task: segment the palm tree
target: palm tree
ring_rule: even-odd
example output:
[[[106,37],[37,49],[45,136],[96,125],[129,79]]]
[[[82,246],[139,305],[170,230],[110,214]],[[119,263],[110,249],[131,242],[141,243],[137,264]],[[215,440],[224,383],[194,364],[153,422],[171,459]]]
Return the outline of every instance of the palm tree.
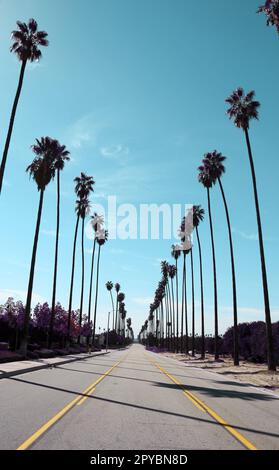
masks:
[[[172,256],[175,260],[176,266],[175,264],[176,270],[176,352],[178,353],[179,324],[179,302],[178,298],[179,294],[178,289],[178,260],[181,254],[180,247],[177,245],[172,245],[172,249],[171,254]]]
[[[88,322],[90,322],[91,316],[92,294],[93,283],[94,261],[95,257],[96,241],[96,234],[102,227],[104,223],[103,217],[99,215],[95,212],[91,218],[91,224],[93,229],[94,235],[93,245],[92,252],[91,265],[90,280],[89,291],[88,312]]]
[[[82,320],[83,308],[84,286],[85,271],[84,242],[84,241],[85,219],[88,214],[90,210],[90,203],[89,199],[85,198],[79,200],[78,203],[78,207],[79,217],[81,218],[82,222],[81,244],[82,262],[81,288],[80,304],[79,315],[79,325],[81,328]],[[78,338],[78,343],[80,343],[80,334]]]
[[[106,287],[108,291],[110,294],[112,306],[113,315],[113,319],[112,324],[114,329],[114,303],[112,295],[113,283],[110,281],[109,280],[106,284]]]
[[[189,343],[188,320],[188,316],[187,293],[187,279],[186,260],[186,256],[190,253],[191,245],[190,239],[192,228],[192,220],[189,220],[189,215],[185,216],[187,217],[183,217],[179,232],[182,243],[183,261],[183,268],[182,291],[182,306],[181,329],[181,352],[183,352],[183,326],[184,310],[185,312],[185,351],[187,355],[189,351]]]
[[[48,46],[49,43],[47,39],[48,34],[44,31],[38,31],[38,27],[37,23],[34,19],[30,19],[27,24],[17,21],[18,30],[12,31],[12,37],[13,43],[10,50],[16,54],[21,64],[21,70],[17,89],[11,113],[9,125],[0,169],[0,192],[1,194],[5,169],[9,148],[11,138],[18,104],[22,88],[26,66],[27,62],[39,61],[42,55],[39,46]]]
[[[98,253],[97,266],[96,287],[95,300],[94,311],[93,332],[92,343],[94,348],[95,339],[96,321],[98,298],[99,277],[100,259],[101,247],[105,244],[108,238],[108,234],[107,230],[101,229],[96,233],[96,237],[98,245]]]
[[[231,226],[229,212],[227,203],[223,187],[221,180],[221,176],[225,173],[225,168],[223,163],[226,158],[220,153],[215,150],[214,152],[206,154],[202,164],[206,167],[214,185],[218,181],[225,209],[226,216],[228,228],[231,261],[232,279],[233,303],[234,331],[234,365],[239,366],[239,349],[238,326],[237,303],[237,294],[236,281],[235,266],[233,244]]]
[[[176,274],[177,270],[175,265],[169,265],[169,276],[171,280],[171,285],[172,303],[172,331],[175,338],[175,310],[174,295],[174,291],[173,280],[176,276]],[[173,349],[175,349],[175,345],[173,342]]]
[[[33,289],[33,285],[37,250],[41,219],[43,204],[45,190],[47,186],[54,177],[55,175],[55,170],[52,152],[52,149],[49,138],[42,138],[40,142],[38,139],[32,149],[36,156],[32,163],[28,166],[26,170],[37,185],[38,190],[40,194],[39,204],[37,216],[37,220],[33,245],[28,287],[27,296],[24,319],[23,333],[20,348],[24,356],[26,356],[29,330],[29,324]]]
[[[203,184],[207,191],[208,211],[209,215],[210,227],[211,238],[212,252],[213,268],[214,288],[214,320],[215,326],[214,324],[215,334],[215,360],[219,360],[218,327],[218,300],[217,281],[217,277],[216,260],[215,251],[214,236],[212,219],[211,208],[210,193],[210,189],[212,186],[212,180],[207,170],[204,166],[200,166],[199,169],[199,177],[198,175],[199,182]]]
[[[201,339],[202,337],[201,346],[201,358],[204,359],[205,357],[205,336],[204,313],[204,300],[203,277],[202,254],[200,239],[199,234],[198,228],[201,221],[202,222],[204,218],[204,209],[199,205],[194,205],[193,208],[193,225],[195,229],[198,243],[199,254],[200,272],[200,278],[201,300]]]
[[[115,283],[115,284],[114,288],[115,286],[116,296],[116,306],[115,323],[115,331],[117,331],[118,321],[118,303],[117,299],[118,295],[119,292],[121,287],[119,283]]]
[[[275,26],[277,30],[277,31],[279,35],[279,0],[266,0],[264,5],[260,6],[257,11],[258,13],[262,13],[266,14],[267,20],[267,25],[270,26]]]
[[[121,330],[120,326],[121,322],[121,313],[119,309],[120,304],[125,300],[125,294],[123,292],[119,292],[117,296],[118,312],[117,330],[117,333],[120,334]]]
[[[78,198],[76,202],[76,212],[77,216],[74,235],[73,251],[72,258],[72,267],[71,272],[70,291],[69,297],[68,318],[68,343],[70,340],[70,331],[72,308],[73,289],[74,283],[75,265],[76,245],[79,225],[80,219],[83,214],[88,208],[90,204],[88,198],[89,195],[93,190],[94,181],[93,178],[83,173],[81,173],[80,177],[76,177],[74,180],[75,186],[75,192]]]
[[[264,248],[260,209],[259,202],[256,175],[253,158],[249,134],[249,125],[251,120],[258,119],[258,109],[260,105],[259,101],[254,101],[255,94],[254,90],[250,92],[245,96],[243,88],[238,88],[226,101],[230,106],[227,112],[230,119],[233,119],[236,126],[244,131],[248,153],[252,177],[253,186],[257,221],[260,253],[262,274],[263,292],[264,296],[266,328],[267,334],[267,351],[268,369],[273,371],[276,370],[276,365],[274,353],[270,307],[266,266]]]
[[[53,152],[54,166],[56,171],[57,179],[57,210],[56,235],[55,250],[54,271],[53,282],[52,299],[51,316],[50,320],[49,337],[49,349],[52,344],[53,330],[54,318],[55,314],[56,296],[57,275],[58,259],[59,238],[60,220],[60,172],[64,170],[65,162],[70,160],[69,156],[69,152],[67,151],[65,146],[60,144],[57,140],[52,140]]]

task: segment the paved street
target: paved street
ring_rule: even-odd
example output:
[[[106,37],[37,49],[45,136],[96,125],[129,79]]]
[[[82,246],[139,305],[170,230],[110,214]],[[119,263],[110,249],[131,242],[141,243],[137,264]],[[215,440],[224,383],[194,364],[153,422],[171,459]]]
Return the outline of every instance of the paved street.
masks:
[[[1,418],[0,449],[86,449],[95,450],[110,449],[115,450],[130,449],[134,450],[147,449],[167,450],[184,449],[279,449],[279,399],[271,393],[227,380],[224,376],[192,368],[187,368],[176,361],[146,351],[141,345],[135,344],[129,349],[52,368],[24,374],[12,378],[0,380],[0,412]]]

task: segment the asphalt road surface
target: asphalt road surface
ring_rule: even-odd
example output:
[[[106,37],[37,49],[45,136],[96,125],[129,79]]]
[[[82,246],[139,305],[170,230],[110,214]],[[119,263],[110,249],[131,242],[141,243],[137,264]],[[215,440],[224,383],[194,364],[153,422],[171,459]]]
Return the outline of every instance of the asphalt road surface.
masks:
[[[173,359],[165,358],[146,351],[141,345],[135,344],[130,349],[112,352],[107,355],[88,359],[7,379],[0,380],[0,449],[47,449],[126,450],[164,450],[221,449],[234,450],[257,449],[262,450],[279,449],[279,400],[274,394],[242,384],[237,384],[217,374],[184,366]]]

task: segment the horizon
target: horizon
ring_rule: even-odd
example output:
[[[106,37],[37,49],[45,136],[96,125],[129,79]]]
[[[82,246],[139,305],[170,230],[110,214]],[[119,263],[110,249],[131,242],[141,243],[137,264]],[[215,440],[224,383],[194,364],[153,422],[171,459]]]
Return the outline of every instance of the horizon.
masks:
[[[279,74],[278,45],[273,28],[265,28],[263,16],[255,14],[260,0],[236,1],[228,5],[221,0],[204,1],[197,16],[194,3],[177,0],[173,9],[173,0],[134,1],[86,0],[82,9],[73,0],[38,4],[35,0],[1,0],[0,5],[1,20],[0,37],[0,80],[3,85],[0,91],[2,126],[0,135],[2,147],[21,64],[9,51],[11,30],[15,29],[17,20],[25,21],[34,16],[40,29],[48,31],[50,46],[43,49],[43,59],[37,64],[28,65],[21,98],[19,103],[0,204],[3,222],[0,236],[2,267],[0,278],[0,305],[11,296],[25,303],[38,200],[37,188],[24,171],[33,158],[30,147],[41,135],[57,138],[72,154],[61,175],[61,230],[58,272],[57,299],[67,309],[70,283],[70,264],[75,222],[73,180],[82,170],[95,178],[95,193],[91,196],[92,212],[98,203],[106,207],[109,196],[115,196],[120,204],[131,204],[137,211],[141,204],[171,205],[202,204],[207,214],[200,228],[204,257],[206,334],[213,333],[213,288],[210,240],[205,189],[197,182],[198,168],[205,153],[216,149],[227,156],[225,173],[223,180],[231,216],[236,261],[239,323],[264,320],[264,313],[256,219],[248,159],[243,132],[235,127],[226,114],[226,97],[240,85],[246,92],[254,89],[261,104],[259,121],[252,122],[250,131],[258,181],[268,275],[272,322],[279,321],[278,265],[274,251],[278,245],[279,220],[275,217],[278,162],[276,140],[276,127],[279,117],[274,103],[279,99],[279,91],[269,80]],[[127,317],[132,317],[132,326],[136,337],[147,316],[160,277],[160,261],[165,259],[171,262],[171,246],[176,240],[164,240],[160,225],[160,240],[109,240],[102,251],[97,328],[106,328],[107,314],[111,309],[110,298],[105,286],[106,281],[119,282],[126,295]],[[33,296],[33,302],[51,302],[56,218],[56,187],[52,182],[46,191],[40,235]],[[220,334],[233,324],[230,260],[226,220],[219,192],[216,188],[211,191],[217,261]],[[86,238],[86,275],[84,314],[87,310],[92,241]],[[79,307],[80,255],[78,251],[73,308]],[[199,305],[199,271],[195,269],[197,332],[200,331]],[[198,256],[195,250],[194,257],[197,266]]]

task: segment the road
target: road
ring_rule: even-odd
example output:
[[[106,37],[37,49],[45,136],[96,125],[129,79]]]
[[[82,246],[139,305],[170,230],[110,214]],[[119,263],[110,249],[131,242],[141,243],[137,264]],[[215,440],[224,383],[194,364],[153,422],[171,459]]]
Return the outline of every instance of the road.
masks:
[[[25,374],[0,381],[0,449],[47,449],[126,450],[169,450],[220,449],[234,450],[257,449],[262,450],[279,449],[279,399],[271,393],[227,380],[224,376],[184,366],[177,361],[148,352],[140,345],[134,344],[130,349],[112,352],[104,356],[90,358],[54,368]]]

